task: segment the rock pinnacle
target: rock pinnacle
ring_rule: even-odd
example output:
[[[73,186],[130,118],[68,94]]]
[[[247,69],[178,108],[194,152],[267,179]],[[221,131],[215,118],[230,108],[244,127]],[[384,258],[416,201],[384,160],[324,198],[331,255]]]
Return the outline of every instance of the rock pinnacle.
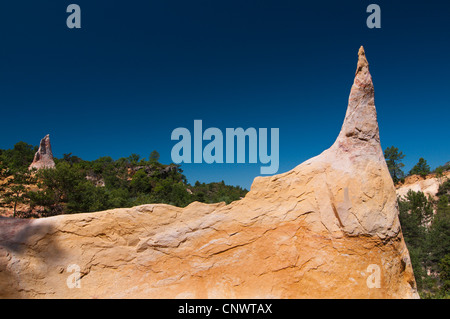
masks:
[[[30,170],[34,168],[36,169],[49,168],[54,168],[55,164],[53,158],[49,134],[48,134],[42,139],[41,139],[39,148],[37,152],[35,154],[33,161],[29,167],[29,171]]]
[[[358,53],[358,62],[353,85],[351,89],[346,116],[339,135],[335,143],[335,145],[348,150],[356,147],[360,150],[369,155],[383,156],[381,149],[379,135],[379,131],[374,99],[374,88],[371,75],[369,71],[369,64],[363,47],[361,46]]]

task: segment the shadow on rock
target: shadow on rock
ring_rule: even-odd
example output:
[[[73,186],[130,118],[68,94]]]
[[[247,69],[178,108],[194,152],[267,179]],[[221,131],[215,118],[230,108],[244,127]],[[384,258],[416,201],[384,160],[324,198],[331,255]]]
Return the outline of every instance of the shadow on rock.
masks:
[[[45,279],[49,271],[53,271],[53,265],[59,260],[62,255],[62,251],[54,237],[55,230],[50,220],[46,219],[37,219],[33,220],[27,219],[0,218],[0,298],[25,298],[39,295],[39,292],[35,291],[33,287],[37,285],[45,287]]]

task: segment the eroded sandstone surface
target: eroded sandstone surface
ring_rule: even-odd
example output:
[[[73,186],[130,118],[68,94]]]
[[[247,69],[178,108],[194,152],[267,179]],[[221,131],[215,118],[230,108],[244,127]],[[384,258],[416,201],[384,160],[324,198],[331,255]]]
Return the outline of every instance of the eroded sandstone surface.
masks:
[[[396,189],[397,195],[401,197],[405,197],[409,190],[416,192],[423,192],[427,197],[430,196],[436,200],[437,198],[436,194],[438,193],[440,185],[448,179],[450,179],[450,172],[444,172],[442,177],[436,177],[436,174],[430,174],[426,177],[422,177],[418,175],[412,175],[405,178],[405,183],[396,185]]]
[[[193,203],[185,208],[156,204],[92,213],[58,216],[33,220],[0,219],[0,296],[24,298],[418,298],[408,250],[404,242],[399,221],[395,189],[386,165],[380,144],[372,80],[364,50],[360,48],[357,69],[343,126],[337,140],[328,150],[285,173],[268,177],[257,177],[246,197],[229,205]],[[81,279],[74,282],[77,268]]]

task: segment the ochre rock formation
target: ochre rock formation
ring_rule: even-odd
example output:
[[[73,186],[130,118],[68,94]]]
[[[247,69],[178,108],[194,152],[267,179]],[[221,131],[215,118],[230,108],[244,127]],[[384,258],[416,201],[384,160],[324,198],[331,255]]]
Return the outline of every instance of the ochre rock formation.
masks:
[[[37,152],[36,152],[32,163],[30,164],[29,169],[30,170],[34,169],[53,168],[55,167],[55,163],[54,163],[52,151],[51,147],[49,134],[48,134],[42,139],[41,139],[39,148]]]
[[[374,98],[374,90],[365,54],[361,47],[356,75],[349,99],[349,104],[342,130],[332,147],[288,172],[276,176],[256,178],[247,197],[228,205],[192,203],[184,209],[162,204],[145,205],[127,209],[116,209],[103,212],[58,216],[33,220],[0,219],[0,293],[2,297],[44,298],[418,298],[408,251],[400,227],[395,189],[387,168],[380,145]],[[78,270],[81,278],[76,281]]]
[[[440,185],[450,178],[450,172],[443,172],[442,177],[436,177],[436,174],[430,174],[425,177],[419,175],[415,175],[407,176],[404,183],[396,185],[396,189],[397,195],[401,197],[405,197],[409,190],[416,192],[423,192],[427,197],[430,196],[436,200]]]

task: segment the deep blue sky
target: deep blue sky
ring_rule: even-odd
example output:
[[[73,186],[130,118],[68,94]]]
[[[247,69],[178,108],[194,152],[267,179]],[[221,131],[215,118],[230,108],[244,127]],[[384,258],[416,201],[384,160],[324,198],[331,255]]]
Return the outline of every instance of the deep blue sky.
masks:
[[[170,139],[171,131],[178,127],[193,129],[193,119],[202,119],[204,128],[217,127],[224,132],[227,127],[280,128],[280,174],[327,149],[338,135],[345,113],[356,66],[358,48],[364,44],[374,82],[382,147],[397,146],[405,155],[405,173],[423,156],[433,168],[450,160],[449,133],[450,105],[450,3],[446,1],[381,1],[217,0],[175,0],[119,1],[75,0],[65,1],[3,1],[0,7],[0,105],[1,115],[0,148],[11,148],[18,140],[37,145],[42,137],[50,132],[54,156],[59,157],[70,152],[86,160],[93,160],[102,156],[121,157],[136,153],[146,158],[154,148],[161,154],[160,162],[171,163],[170,153],[175,142]],[[255,164],[182,164],[189,183],[220,181],[249,188],[261,165]],[[68,29],[66,8],[71,2],[81,6],[82,29]],[[371,2],[381,6],[382,29],[368,29],[366,8]]]

